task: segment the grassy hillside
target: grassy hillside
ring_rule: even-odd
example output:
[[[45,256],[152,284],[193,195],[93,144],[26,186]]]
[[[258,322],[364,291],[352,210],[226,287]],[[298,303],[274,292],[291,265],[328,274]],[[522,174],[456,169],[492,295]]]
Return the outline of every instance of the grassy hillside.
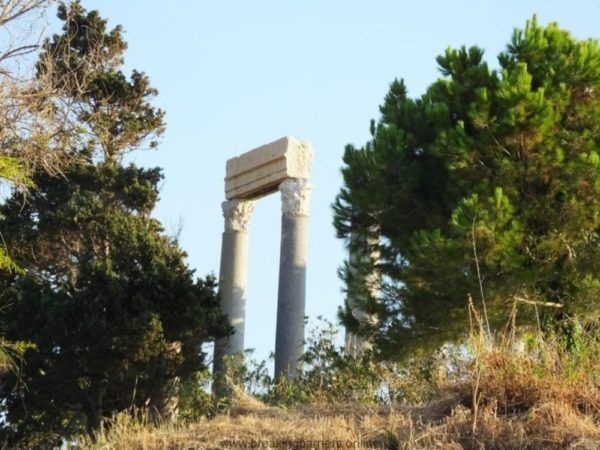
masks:
[[[304,401],[288,402],[285,398],[262,394],[262,401],[234,386],[231,404],[210,417],[184,423],[153,423],[125,414],[116,417],[96,438],[96,443],[84,436],[78,441],[81,447],[99,449],[166,449],[287,448],[488,449],[600,449],[600,371],[597,332],[593,329],[581,334],[573,349],[566,351],[559,342],[540,338],[518,350],[509,341],[500,339],[493,346],[483,334],[471,336],[471,357],[456,369],[428,381],[428,389],[420,389],[423,401],[415,403],[415,397],[406,397],[409,401],[384,402],[363,400],[344,402],[340,394],[362,386],[338,365],[331,373],[320,372],[319,383],[313,383],[315,377],[303,377],[296,389],[307,389],[302,396],[294,395]],[[377,389],[406,389],[413,375],[395,373],[396,380],[385,379]],[[368,376],[359,370],[354,377]]]
[[[426,449],[434,448],[461,449],[494,449],[544,449],[565,448],[600,449],[600,427],[598,423],[597,396],[595,405],[571,404],[563,399],[538,399],[533,404],[521,407],[521,411],[503,412],[496,401],[481,406],[476,413],[457,396],[450,396],[424,406],[384,407],[379,408],[348,404],[317,404],[288,409],[267,406],[251,398],[241,399],[228,413],[193,423],[177,425],[170,424],[150,425],[123,415],[115,420],[110,431],[99,434],[97,443],[93,444],[87,439],[81,446],[100,449],[200,449],[243,448],[391,448]],[[587,414],[581,410],[594,406],[594,414]],[[524,390],[513,394],[524,396],[532,394]],[[522,389],[523,386],[512,386],[508,389]]]

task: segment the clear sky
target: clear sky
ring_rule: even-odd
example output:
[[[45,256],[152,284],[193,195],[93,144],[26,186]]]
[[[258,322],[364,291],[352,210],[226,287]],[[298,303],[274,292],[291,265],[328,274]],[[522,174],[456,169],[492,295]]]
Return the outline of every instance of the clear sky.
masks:
[[[126,68],[144,70],[160,93],[155,104],[166,110],[167,130],[158,150],[134,156],[139,165],[164,167],[165,179],[156,215],[172,233],[182,224],[181,243],[198,275],[218,272],[223,224],[220,203],[224,200],[223,183],[226,159],[287,135],[311,141],[315,155],[312,182],[315,186],[311,209],[307,295],[307,313],[312,320],[319,314],[334,321],[343,296],[336,272],[344,257],[343,243],[335,238],[330,206],[341,184],[341,157],[346,143],[362,144],[368,139],[369,120],[378,117],[378,108],[393,78],[404,78],[411,96],[418,96],[439,76],[434,58],[448,46],[477,45],[485,49],[488,61],[496,66],[496,55],[507,45],[514,27],[521,27],[536,12],[541,23],[556,21],[579,38],[599,37],[600,1],[596,0],[458,0],[454,1],[330,0],[194,0],[82,0],[85,7],[99,10],[111,25],[123,24],[129,46],[126,56]],[[280,200],[278,194],[259,200],[251,225],[247,303],[246,347],[256,348],[256,356],[265,359],[274,347],[280,228]]]

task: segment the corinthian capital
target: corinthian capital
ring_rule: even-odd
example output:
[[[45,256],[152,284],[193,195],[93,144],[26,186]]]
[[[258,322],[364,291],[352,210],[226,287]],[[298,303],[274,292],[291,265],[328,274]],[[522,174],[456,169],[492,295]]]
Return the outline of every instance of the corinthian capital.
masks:
[[[254,210],[254,202],[250,200],[233,199],[222,203],[223,215],[225,219],[225,230],[246,231],[248,230],[251,216]]]
[[[290,178],[282,182],[279,186],[282,198],[282,212],[300,216],[308,216],[309,212],[310,194],[314,186],[308,184],[306,180]]]

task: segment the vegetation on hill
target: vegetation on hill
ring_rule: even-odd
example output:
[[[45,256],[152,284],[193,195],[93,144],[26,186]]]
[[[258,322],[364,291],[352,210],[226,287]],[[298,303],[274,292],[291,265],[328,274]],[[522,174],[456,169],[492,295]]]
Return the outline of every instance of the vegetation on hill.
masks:
[[[596,449],[600,443],[600,334],[598,329],[578,333],[576,353],[558,336],[538,333],[527,336],[526,348],[517,353],[514,346],[520,342],[510,330],[493,343],[487,338],[481,316],[471,307],[474,324],[467,346],[459,352],[441,354],[423,361],[414,360],[407,364],[387,364],[366,355],[358,359],[344,354],[332,344],[332,330],[319,332],[307,351],[304,371],[295,383],[275,382],[256,375],[262,372],[261,365],[249,371],[235,365],[231,372],[234,394],[229,404],[210,407],[207,416],[176,423],[155,423],[142,415],[120,414],[92,439],[82,436],[78,443],[81,447],[94,449],[233,448],[295,448],[476,449]]]

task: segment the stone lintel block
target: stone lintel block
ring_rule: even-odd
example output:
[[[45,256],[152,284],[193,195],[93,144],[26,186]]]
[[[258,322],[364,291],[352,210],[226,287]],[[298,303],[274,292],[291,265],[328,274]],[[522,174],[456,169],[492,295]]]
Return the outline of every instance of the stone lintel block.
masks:
[[[241,155],[228,160],[226,164],[225,191],[226,199],[256,199],[276,191],[281,182],[290,178],[305,179],[309,178],[313,157],[313,153],[309,142],[289,137],[285,137],[268,144],[264,145]]]

